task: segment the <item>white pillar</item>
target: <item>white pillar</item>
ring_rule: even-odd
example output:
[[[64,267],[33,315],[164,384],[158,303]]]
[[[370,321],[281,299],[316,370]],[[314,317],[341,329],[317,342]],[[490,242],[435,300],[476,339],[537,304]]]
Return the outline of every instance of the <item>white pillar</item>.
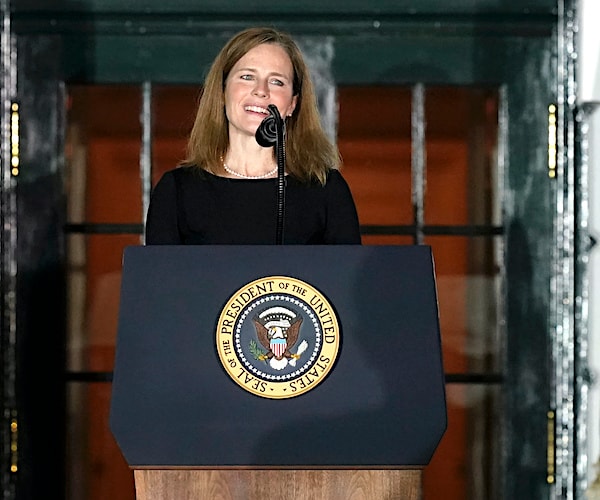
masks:
[[[589,183],[590,233],[599,243],[591,252],[589,266],[589,366],[595,380],[591,385],[588,397],[588,418],[587,422],[588,440],[588,482],[589,486],[588,499],[600,499],[600,109],[591,114],[588,139],[589,151]],[[600,0],[580,0],[580,29],[578,75],[577,79],[579,104],[600,102],[600,30],[597,23],[600,18]]]

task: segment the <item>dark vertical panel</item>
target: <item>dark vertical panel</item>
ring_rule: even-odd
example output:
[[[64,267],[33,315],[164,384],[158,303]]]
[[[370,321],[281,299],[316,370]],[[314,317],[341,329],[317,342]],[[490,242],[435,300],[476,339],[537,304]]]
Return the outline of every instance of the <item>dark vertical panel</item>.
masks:
[[[553,224],[555,179],[549,178],[547,164],[548,152],[548,105],[556,99],[555,63],[552,39],[542,40],[528,40],[514,45],[513,63],[507,69],[506,103],[507,107],[503,125],[508,127],[507,169],[505,192],[507,291],[507,375],[508,387],[505,411],[509,439],[506,454],[506,498],[525,498],[538,499],[549,498],[550,486],[546,483],[547,413],[551,406],[552,374],[551,356],[553,339],[550,334],[551,287],[552,273],[551,258],[554,241]]]
[[[16,403],[16,328],[14,300],[15,280],[15,230],[16,210],[15,183],[11,167],[14,158],[18,159],[18,149],[14,148],[15,144],[13,133],[19,122],[13,123],[13,117],[16,110],[14,106],[16,79],[16,54],[9,13],[10,0],[0,0],[0,96],[0,167],[0,245],[1,251],[0,302],[0,444],[0,494],[4,500],[14,499],[16,491],[18,448],[13,447],[18,438],[18,417]]]
[[[17,329],[18,333],[17,356],[18,368],[17,391],[20,414],[20,471],[18,489],[18,499],[62,498],[64,494],[64,453],[65,387],[64,382],[65,304],[63,230],[65,215],[63,193],[63,121],[64,99],[58,71],[60,62],[60,39],[56,37],[27,37],[18,39],[19,63],[18,97],[21,103],[21,172],[17,184],[18,207],[18,234]]]

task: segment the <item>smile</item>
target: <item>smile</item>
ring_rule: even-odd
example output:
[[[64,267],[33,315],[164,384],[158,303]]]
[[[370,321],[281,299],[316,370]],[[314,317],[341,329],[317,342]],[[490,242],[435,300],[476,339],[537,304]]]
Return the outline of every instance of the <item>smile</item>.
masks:
[[[245,111],[249,111],[263,114],[268,115],[269,113],[267,109],[262,107],[256,106],[246,106],[244,107]]]

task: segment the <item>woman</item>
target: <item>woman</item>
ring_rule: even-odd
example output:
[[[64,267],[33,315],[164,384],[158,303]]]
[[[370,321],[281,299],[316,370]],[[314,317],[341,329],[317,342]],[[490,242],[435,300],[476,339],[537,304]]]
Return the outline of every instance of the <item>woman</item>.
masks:
[[[322,129],[313,88],[308,71],[299,49],[289,36],[271,28],[251,28],[238,33],[223,48],[216,58],[208,74],[188,144],[187,157],[181,166],[166,173],[157,184],[152,194],[146,225],[146,244],[275,244],[277,220],[277,166],[273,147],[261,147],[254,138],[258,126],[269,113],[267,107],[273,103],[285,120],[286,194],[284,244],[360,244],[360,238],[357,214],[349,188],[339,172],[339,154]]]

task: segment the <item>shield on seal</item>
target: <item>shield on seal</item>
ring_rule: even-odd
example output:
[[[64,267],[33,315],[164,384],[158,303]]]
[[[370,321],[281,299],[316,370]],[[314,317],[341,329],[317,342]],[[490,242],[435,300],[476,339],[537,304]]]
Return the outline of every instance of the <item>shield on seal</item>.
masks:
[[[270,347],[274,355],[277,359],[281,359],[283,356],[287,348],[287,340],[284,338],[272,338],[270,342]]]

